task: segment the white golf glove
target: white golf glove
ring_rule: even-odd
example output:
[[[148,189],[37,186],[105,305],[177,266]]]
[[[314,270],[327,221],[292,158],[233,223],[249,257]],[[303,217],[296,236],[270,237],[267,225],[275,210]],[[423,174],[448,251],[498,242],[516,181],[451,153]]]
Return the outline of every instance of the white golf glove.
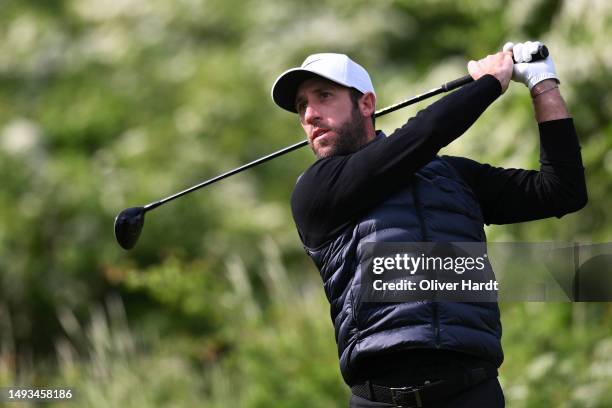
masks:
[[[555,68],[551,57],[549,55],[546,59],[532,62],[532,55],[536,54],[541,43],[537,41],[533,42],[527,41],[528,42],[515,44],[511,42],[507,42],[503,47],[503,51],[512,51],[515,63],[513,69],[513,73],[512,80],[523,83],[531,90],[536,84],[546,79],[554,79],[559,83]]]

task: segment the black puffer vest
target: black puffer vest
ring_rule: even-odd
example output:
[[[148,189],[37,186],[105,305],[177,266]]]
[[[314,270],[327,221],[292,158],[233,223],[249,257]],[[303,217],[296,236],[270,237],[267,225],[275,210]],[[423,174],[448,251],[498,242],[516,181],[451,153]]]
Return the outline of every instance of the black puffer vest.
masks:
[[[499,309],[496,302],[470,303],[446,302],[362,303],[358,301],[360,278],[356,271],[363,255],[360,246],[369,242],[486,242],[480,207],[472,191],[445,159],[437,157],[412,176],[412,182],[372,210],[324,246],[315,250],[306,248],[321,273],[334,324],[342,375],[349,386],[353,383],[364,359],[404,350],[420,348],[441,349],[463,352],[489,361],[497,366],[501,365],[503,358]]]

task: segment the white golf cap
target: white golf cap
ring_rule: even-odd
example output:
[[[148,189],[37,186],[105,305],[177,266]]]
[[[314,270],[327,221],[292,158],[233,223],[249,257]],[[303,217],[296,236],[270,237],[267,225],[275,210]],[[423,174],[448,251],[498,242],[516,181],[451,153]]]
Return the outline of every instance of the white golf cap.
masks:
[[[272,88],[272,98],[277,105],[284,109],[297,114],[295,106],[295,99],[298,87],[304,81],[313,77],[319,76],[346,87],[354,88],[363,93],[371,92],[374,93],[374,89],[368,73],[364,68],[350,59],[347,55],[332,53],[319,53],[308,56],[304,61],[300,67],[290,69],[281,74],[276,80]]]

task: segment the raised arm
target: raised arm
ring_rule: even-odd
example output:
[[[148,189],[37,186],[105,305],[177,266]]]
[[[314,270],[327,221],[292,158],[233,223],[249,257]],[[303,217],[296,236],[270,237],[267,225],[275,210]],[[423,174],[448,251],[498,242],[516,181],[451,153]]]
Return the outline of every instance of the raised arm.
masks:
[[[539,46],[538,42],[528,42],[523,44],[506,44],[503,49],[513,52],[515,62],[513,80],[523,83],[529,88],[540,135],[540,170],[506,169],[478,163],[472,160],[454,157],[447,158],[460,172],[478,197],[486,223],[503,224],[533,220],[555,216],[559,217],[582,208],[587,203],[587,193],[579,142],[574,125],[559,89],[559,83],[554,65],[551,58],[541,61],[529,63],[531,51]]]
[[[531,89],[531,93],[536,119],[538,123],[541,123],[553,120],[570,118],[570,114],[562,97],[556,80],[552,79],[547,79],[540,82]]]
[[[540,139],[540,170],[532,170],[495,167],[488,164],[482,164],[470,159],[460,157],[444,156],[458,171],[474,192],[480,204],[485,224],[508,224],[552,217],[559,217],[581,209],[587,203],[587,193],[579,143],[572,120],[568,118],[539,123]]]

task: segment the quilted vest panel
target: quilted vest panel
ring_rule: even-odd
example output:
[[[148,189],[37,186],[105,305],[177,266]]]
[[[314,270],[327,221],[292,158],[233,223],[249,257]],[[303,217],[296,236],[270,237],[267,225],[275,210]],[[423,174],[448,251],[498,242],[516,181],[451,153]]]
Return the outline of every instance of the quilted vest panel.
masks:
[[[396,303],[367,303],[359,301],[360,275],[357,270],[363,255],[361,248],[366,242],[485,242],[484,224],[479,205],[473,193],[449,163],[437,157],[413,175],[403,188],[366,214],[321,248],[306,250],[319,269],[330,306],[331,317],[334,324],[342,375],[349,386],[353,383],[360,364],[368,357],[416,348],[444,349],[467,353],[487,360],[498,366],[502,364],[501,325],[497,302],[470,303],[425,301]]]

